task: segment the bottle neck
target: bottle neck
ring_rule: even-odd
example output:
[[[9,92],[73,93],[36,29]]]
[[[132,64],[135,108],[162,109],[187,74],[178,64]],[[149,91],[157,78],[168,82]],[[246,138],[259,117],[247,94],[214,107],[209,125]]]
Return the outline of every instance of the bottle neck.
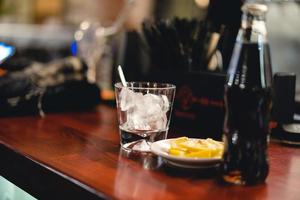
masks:
[[[260,15],[253,15],[249,13],[244,13],[242,17],[241,27],[239,31],[238,37],[238,41],[242,42],[251,43],[267,43],[267,34],[265,20],[265,16],[264,14]]]

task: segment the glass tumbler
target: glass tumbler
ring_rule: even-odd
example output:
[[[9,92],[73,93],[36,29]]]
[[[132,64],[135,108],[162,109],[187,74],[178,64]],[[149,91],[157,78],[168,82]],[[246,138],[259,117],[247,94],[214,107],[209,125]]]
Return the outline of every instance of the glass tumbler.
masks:
[[[151,143],[159,140],[166,139],[169,127],[171,115],[175,93],[176,87],[175,85],[166,83],[144,82],[127,82],[127,86],[123,86],[122,83],[116,83],[115,86],[116,101],[118,116],[120,140],[121,148],[128,151],[149,152]]]

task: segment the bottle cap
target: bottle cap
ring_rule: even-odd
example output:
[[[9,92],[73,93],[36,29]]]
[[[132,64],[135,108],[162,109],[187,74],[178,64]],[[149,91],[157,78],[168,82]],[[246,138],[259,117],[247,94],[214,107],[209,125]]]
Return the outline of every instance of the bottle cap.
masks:
[[[241,8],[244,13],[247,12],[245,13],[250,13],[252,15],[259,15],[263,13],[267,12],[268,8],[266,5],[257,3],[246,3],[246,4],[241,7],[243,8]]]

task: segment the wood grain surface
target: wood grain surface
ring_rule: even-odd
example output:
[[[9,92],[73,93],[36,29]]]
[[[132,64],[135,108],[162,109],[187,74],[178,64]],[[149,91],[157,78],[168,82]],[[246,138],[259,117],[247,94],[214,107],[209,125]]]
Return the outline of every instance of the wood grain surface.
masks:
[[[270,173],[265,184],[253,186],[223,186],[217,180],[218,171],[214,169],[204,170],[186,170],[170,167],[163,163],[161,159],[150,154],[141,156],[137,155],[127,155],[120,151],[116,112],[115,108],[101,104],[96,110],[88,112],[82,112],[47,114],[45,118],[35,116],[0,118],[0,174],[38,198],[45,199],[49,198],[72,197],[76,199],[100,199],[104,198],[113,199],[229,199],[286,199],[300,199],[300,148],[289,147],[274,143],[270,143],[269,149]],[[169,136],[172,137],[176,131],[172,130]]]

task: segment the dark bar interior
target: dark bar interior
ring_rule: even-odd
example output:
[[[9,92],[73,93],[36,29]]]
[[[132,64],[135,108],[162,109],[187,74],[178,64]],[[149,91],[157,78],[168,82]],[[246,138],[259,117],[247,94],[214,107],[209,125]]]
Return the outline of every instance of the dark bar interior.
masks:
[[[0,200],[67,199],[298,199],[300,182],[300,78],[300,20],[300,1],[284,0],[132,0],[14,0],[0,0]]]

